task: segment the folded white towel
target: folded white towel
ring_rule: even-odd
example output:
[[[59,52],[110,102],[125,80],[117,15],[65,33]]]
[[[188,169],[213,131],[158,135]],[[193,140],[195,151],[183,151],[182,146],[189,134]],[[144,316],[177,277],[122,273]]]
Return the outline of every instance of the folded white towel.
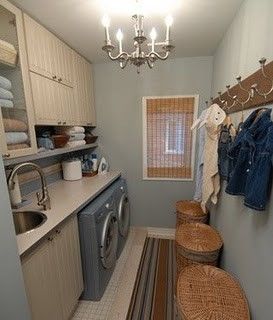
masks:
[[[68,135],[72,135],[78,133],[83,133],[85,132],[85,128],[80,126],[75,126],[71,127],[60,127],[55,130],[59,133],[66,133]]]
[[[13,94],[9,91],[0,87],[0,99],[14,100],[13,99]]]
[[[76,134],[71,134],[70,137],[69,142],[74,141],[84,140],[85,136],[85,134],[83,133],[74,133]]]
[[[7,90],[11,90],[12,86],[10,80],[2,76],[0,76],[0,87]]]
[[[27,142],[29,139],[27,133],[23,132],[8,132],[4,134],[6,135],[6,141],[7,145],[15,144],[19,144]]]
[[[66,146],[67,147],[72,147],[70,148],[83,145],[87,144],[86,143],[86,141],[84,140],[79,140],[77,141],[69,141]]]
[[[12,100],[0,99],[0,107],[14,108],[12,107],[14,107],[14,105]]]

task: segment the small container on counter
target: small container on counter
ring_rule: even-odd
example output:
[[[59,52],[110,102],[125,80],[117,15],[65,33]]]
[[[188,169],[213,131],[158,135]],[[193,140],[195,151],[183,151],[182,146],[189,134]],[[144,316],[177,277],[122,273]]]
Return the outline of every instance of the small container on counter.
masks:
[[[62,162],[63,178],[65,180],[69,181],[73,181],[82,179],[82,170],[81,161],[78,159],[71,159]]]

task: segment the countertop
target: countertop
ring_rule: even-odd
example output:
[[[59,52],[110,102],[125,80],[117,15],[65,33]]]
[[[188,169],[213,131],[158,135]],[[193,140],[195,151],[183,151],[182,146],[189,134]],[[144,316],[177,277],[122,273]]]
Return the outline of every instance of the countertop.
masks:
[[[48,186],[48,189],[51,201],[51,210],[44,211],[39,207],[37,205],[36,193],[32,193],[26,197],[32,201],[31,204],[23,207],[19,210],[38,210],[42,212],[47,216],[47,220],[43,225],[32,231],[24,234],[17,235],[17,240],[19,255],[22,255],[43,238],[53,229],[68,217],[73,214],[77,213],[106,188],[121,175],[121,171],[114,171],[92,177],[85,177],[80,180],[74,181],[69,181],[61,180]]]

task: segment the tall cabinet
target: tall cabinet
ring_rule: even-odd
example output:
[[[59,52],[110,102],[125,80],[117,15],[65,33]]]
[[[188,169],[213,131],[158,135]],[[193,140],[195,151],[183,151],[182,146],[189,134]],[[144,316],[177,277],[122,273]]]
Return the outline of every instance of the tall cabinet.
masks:
[[[37,152],[34,128],[33,103],[31,92],[30,82],[28,70],[28,66],[22,13],[19,9],[5,0],[0,0],[0,74],[1,78],[0,85],[0,144],[1,152],[4,158],[17,157],[31,154]]]
[[[24,18],[31,82],[33,93],[36,125],[74,125],[95,126],[95,112],[93,94],[93,86],[91,64],[45,28],[24,13]]]

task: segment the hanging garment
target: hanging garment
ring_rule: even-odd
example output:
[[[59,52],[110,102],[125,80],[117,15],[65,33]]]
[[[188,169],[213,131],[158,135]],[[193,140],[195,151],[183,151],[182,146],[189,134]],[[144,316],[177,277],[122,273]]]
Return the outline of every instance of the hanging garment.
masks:
[[[224,111],[216,104],[211,105],[206,114],[206,118],[201,124],[205,124],[206,134],[204,152],[203,180],[202,189],[202,200],[201,205],[203,210],[206,211],[206,205],[210,199],[213,204],[217,204],[217,197],[220,190],[220,178],[218,170],[218,154],[217,152],[218,148],[219,134],[220,132],[219,127],[225,119],[226,115]]]
[[[7,90],[11,90],[12,86],[10,80],[2,76],[0,76],[0,87]]]
[[[234,130],[234,128],[233,124],[228,124],[230,125],[222,125],[221,128],[219,140],[218,145],[218,166],[220,177],[225,180],[229,180],[229,179],[230,165],[231,167],[230,161],[231,161],[228,155],[228,152],[231,147],[236,135],[236,130]]]
[[[194,200],[199,201],[201,201],[202,197],[202,193],[203,175],[204,154],[205,138],[205,128],[203,125],[200,129],[199,126],[206,118],[206,115],[208,108],[204,110],[203,110],[200,116],[194,123],[191,128],[191,130],[198,129],[199,129],[198,146],[199,144],[198,150],[197,161],[196,182],[195,187]]]
[[[272,173],[273,139],[273,123],[271,120],[271,109],[258,109],[251,114],[244,123],[229,152],[229,155],[232,160],[233,167],[228,184],[226,188],[226,192],[232,195],[241,195],[245,196],[244,204],[248,207],[257,210],[265,210],[266,203],[268,199],[271,185]]]

